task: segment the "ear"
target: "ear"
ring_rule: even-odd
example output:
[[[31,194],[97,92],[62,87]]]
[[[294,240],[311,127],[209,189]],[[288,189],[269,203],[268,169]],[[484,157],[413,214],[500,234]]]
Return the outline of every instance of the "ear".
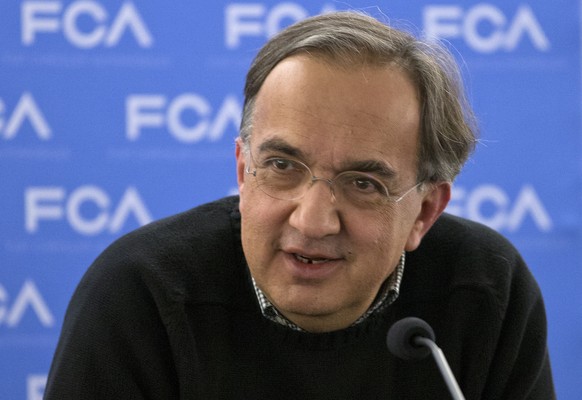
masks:
[[[405,246],[405,251],[413,251],[419,246],[422,239],[445,209],[451,197],[451,182],[441,182],[436,184],[430,184],[423,198],[420,211],[415,221]]]
[[[239,136],[235,141],[235,149],[236,165],[237,179],[239,194],[242,193],[244,185],[246,162],[246,156],[243,149],[243,145],[242,141]]]

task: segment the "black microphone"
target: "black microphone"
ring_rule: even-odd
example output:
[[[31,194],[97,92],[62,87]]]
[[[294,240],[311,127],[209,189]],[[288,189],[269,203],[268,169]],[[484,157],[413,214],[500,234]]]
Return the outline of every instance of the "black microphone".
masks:
[[[432,353],[433,357],[454,400],[465,400],[465,399],[442,351],[435,343],[435,335],[433,330],[428,323],[421,319],[414,317],[408,317],[398,321],[389,329],[386,340],[388,348],[393,355],[406,360],[421,359]]]

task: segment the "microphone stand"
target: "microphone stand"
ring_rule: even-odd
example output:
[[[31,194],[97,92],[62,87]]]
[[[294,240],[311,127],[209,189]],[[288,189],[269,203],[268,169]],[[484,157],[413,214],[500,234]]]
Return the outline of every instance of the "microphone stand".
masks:
[[[435,342],[430,339],[420,336],[416,336],[413,340],[416,345],[428,347],[431,352],[436,363],[451,394],[454,400],[466,400],[459,386],[441,349],[437,346]]]

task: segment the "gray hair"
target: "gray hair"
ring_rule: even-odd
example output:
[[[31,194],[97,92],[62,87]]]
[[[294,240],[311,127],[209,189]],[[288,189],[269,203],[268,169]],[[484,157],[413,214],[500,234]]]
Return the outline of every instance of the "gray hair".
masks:
[[[318,57],[339,67],[348,68],[365,65],[383,66],[396,65],[406,72],[417,88],[420,102],[420,136],[418,153],[417,182],[453,181],[474,148],[476,141],[476,127],[475,118],[465,96],[460,71],[454,58],[446,48],[437,42],[423,41],[404,31],[390,27],[371,17],[355,12],[335,12],[308,18],[289,27],[274,37],[259,51],[248,72],[244,91],[245,99],[240,134],[243,143],[247,148],[251,133],[255,99],[266,77],[281,60],[300,53]]]

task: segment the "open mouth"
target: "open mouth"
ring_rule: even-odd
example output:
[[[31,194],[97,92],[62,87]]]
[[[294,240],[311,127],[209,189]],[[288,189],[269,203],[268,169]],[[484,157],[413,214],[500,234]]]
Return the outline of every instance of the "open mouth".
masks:
[[[319,264],[324,263],[330,261],[330,259],[326,258],[310,258],[296,253],[292,254],[294,255],[295,259],[303,263],[308,264]]]

